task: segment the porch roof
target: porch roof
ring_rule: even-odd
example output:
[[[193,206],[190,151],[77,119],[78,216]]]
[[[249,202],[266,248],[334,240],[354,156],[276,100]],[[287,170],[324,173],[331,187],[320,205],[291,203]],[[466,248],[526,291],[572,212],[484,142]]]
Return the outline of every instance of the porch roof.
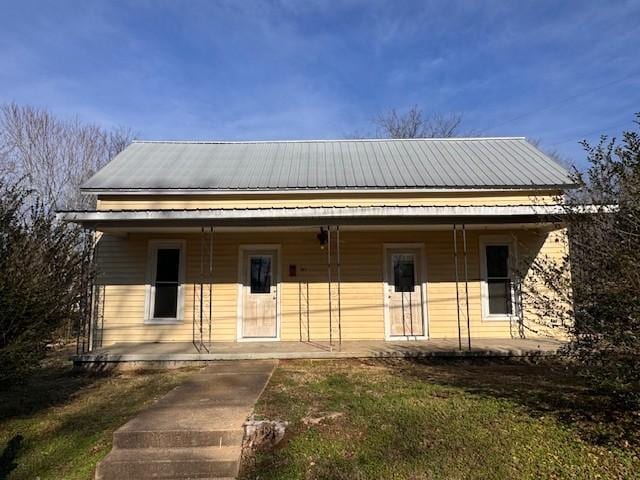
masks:
[[[88,228],[147,226],[172,226],[189,227],[212,226],[309,226],[330,224],[347,225],[391,225],[490,224],[559,223],[564,210],[562,205],[551,204],[549,205],[498,205],[436,206],[356,206],[249,208],[199,209],[155,209],[133,210],[62,211],[57,214],[59,220],[80,224]]]

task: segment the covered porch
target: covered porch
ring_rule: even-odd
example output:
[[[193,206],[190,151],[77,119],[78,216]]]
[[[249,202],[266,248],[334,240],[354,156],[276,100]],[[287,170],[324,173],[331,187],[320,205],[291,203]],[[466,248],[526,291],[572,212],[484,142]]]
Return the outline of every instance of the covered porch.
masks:
[[[529,356],[555,353],[562,343],[524,326],[524,313],[515,281],[508,295],[509,311],[498,318],[488,318],[484,309],[483,239],[499,237],[513,252],[525,246],[534,255],[557,248],[548,235],[562,227],[557,224],[558,205],[426,206],[317,207],[181,210],[133,210],[61,213],[61,217],[101,233],[96,249],[98,274],[80,334],[75,364],[163,364],[257,358],[415,357],[428,356]],[[158,245],[175,250],[180,265],[177,303],[181,318],[152,319],[150,302]],[[245,310],[253,292],[252,270],[255,257],[273,264],[273,276],[256,293],[267,299],[273,322],[258,322]],[[394,274],[396,263],[409,262],[409,278]]]

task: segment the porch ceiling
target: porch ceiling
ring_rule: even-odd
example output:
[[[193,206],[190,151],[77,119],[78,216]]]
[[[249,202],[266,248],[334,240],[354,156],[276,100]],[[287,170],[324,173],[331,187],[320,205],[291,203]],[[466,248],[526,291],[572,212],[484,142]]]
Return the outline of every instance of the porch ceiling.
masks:
[[[169,227],[189,228],[206,226],[241,227],[251,226],[256,227],[267,226],[294,227],[315,226],[328,224],[362,226],[413,225],[448,225],[455,224],[484,225],[551,224],[560,222],[563,209],[561,205],[502,205],[498,206],[370,206],[348,207],[301,207],[226,209],[185,209],[179,210],[165,209],[80,211],[62,211],[58,213],[58,220],[76,223],[92,229],[140,227],[148,228]]]

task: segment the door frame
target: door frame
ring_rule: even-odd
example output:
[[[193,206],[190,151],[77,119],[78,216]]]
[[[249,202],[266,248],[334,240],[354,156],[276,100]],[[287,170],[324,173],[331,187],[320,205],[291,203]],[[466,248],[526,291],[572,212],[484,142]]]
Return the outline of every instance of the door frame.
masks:
[[[429,338],[429,327],[427,301],[427,286],[426,279],[427,267],[424,243],[385,243],[383,246],[383,284],[384,318],[385,341],[392,341],[424,340]],[[417,259],[417,265],[419,269],[417,280],[420,287],[421,297],[420,305],[423,319],[423,335],[391,336],[388,291],[390,285],[388,280],[390,275],[389,266],[389,250],[404,249],[419,250],[419,259]]]
[[[256,342],[281,341],[281,248],[281,244],[241,244],[238,248],[237,297],[237,309],[236,342]],[[243,337],[243,313],[244,293],[243,291],[245,271],[244,260],[246,251],[254,251],[258,252],[262,250],[271,252],[276,251],[276,274],[275,278],[276,294],[276,335],[273,337]]]

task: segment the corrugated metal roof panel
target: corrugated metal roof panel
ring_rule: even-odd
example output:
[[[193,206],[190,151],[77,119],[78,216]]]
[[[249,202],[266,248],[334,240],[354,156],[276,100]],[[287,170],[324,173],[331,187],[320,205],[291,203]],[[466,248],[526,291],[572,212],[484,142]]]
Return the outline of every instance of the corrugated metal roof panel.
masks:
[[[157,142],[135,141],[82,186],[88,191],[203,190],[387,189],[422,188],[537,188],[565,186],[570,184],[568,172],[554,161],[522,138],[453,138],[449,139],[363,140],[244,142]]]

